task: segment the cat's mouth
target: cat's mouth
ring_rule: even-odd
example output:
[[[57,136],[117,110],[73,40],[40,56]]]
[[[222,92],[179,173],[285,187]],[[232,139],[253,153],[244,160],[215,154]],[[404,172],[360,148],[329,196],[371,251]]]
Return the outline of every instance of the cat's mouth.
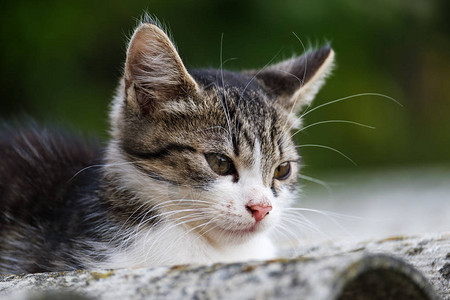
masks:
[[[265,226],[262,225],[261,222],[254,222],[253,224],[249,225],[245,225],[235,228],[229,229],[231,228],[223,229],[223,230],[229,234],[235,235],[238,236],[246,236],[254,234],[258,232],[261,232]]]

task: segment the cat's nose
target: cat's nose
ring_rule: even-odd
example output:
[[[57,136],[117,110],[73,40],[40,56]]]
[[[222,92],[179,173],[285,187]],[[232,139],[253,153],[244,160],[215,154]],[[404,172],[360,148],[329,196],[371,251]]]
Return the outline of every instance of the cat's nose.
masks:
[[[246,207],[258,223],[260,221],[272,210],[272,206],[268,205],[269,206],[255,205],[251,205]]]

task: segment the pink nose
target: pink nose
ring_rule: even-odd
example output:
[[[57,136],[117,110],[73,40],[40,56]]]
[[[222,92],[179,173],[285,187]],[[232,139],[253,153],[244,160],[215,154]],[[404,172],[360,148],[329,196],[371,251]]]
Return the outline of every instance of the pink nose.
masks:
[[[247,208],[249,211],[253,216],[257,222],[261,221],[272,209],[272,206],[266,206],[254,205],[250,205],[252,206],[247,206]]]

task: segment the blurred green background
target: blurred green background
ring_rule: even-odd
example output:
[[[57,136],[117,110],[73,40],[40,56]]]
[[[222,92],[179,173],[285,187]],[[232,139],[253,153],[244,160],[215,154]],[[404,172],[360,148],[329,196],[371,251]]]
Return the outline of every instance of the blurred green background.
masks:
[[[381,0],[377,1],[343,0],[339,1],[307,0],[262,1],[258,0],[126,1],[107,1],[3,1],[0,5],[1,28],[0,37],[0,119],[11,120],[24,113],[42,122],[61,124],[107,137],[107,109],[123,67],[126,41],[144,10],[156,16],[169,27],[183,59],[188,67],[218,67],[222,32],[224,60],[236,58],[227,62],[224,67],[232,70],[261,67],[274,57],[278,60],[302,53],[303,49],[293,32],[307,45],[317,46],[329,41],[336,52],[337,67],[334,73],[316,99],[316,105],[360,93],[381,93],[394,98],[403,104],[403,108],[384,98],[371,96],[359,97],[322,108],[307,115],[305,123],[310,124],[324,120],[350,120],[374,126],[374,130],[347,124],[326,124],[313,127],[297,135],[300,144],[320,144],[338,149],[354,160],[358,168],[336,153],[322,148],[306,147],[301,149],[309,174],[330,170],[384,168],[423,165],[450,165],[450,0]]]

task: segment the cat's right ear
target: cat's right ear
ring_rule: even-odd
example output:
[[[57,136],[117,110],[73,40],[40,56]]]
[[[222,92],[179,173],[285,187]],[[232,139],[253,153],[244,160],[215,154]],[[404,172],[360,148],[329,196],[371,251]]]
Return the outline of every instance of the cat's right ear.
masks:
[[[158,109],[158,105],[166,101],[176,101],[182,98],[186,98],[196,93],[198,87],[194,79],[190,76],[176,50],[166,33],[153,23],[142,23],[135,31],[130,41],[127,53],[124,78],[125,80],[125,92],[127,104],[135,107],[145,114],[153,112]]]

